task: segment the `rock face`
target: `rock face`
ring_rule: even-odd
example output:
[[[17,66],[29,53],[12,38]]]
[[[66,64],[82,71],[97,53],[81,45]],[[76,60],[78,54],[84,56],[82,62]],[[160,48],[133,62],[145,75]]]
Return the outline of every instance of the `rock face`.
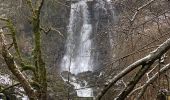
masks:
[[[108,30],[110,26],[114,24],[113,18],[114,19],[116,19],[116,15],[114,13],[114,9],[111,5],[110,2],[108,2],[104,0],[95,0],[94,4],[93,4],[91,12],[92,12],[92,18],[94,29],[93,27],[93,32],[92,36],[94,43],[93,41],[94,52],[92,52],[94,56],[95,60],[95,68],[96,70],[104,66],[104,63],[109,62],[112,56],[111,51],[110,52],[112,45],[111,41],[112,35],[109,30]]]
[[[53,0],[47,0],[43,8],[42,14],[43,24],[45,28],[45,29],[49,27],[53,28],[54,31],[49,32],[48,34],[44,34],[43,39],[43,47],[46,55],[45,56],[48,65],[52,70],[56,69],[58,71],[59,69],[60,61],[64,53],[65,41],[67,34],[67,32],[66,32],[69,15],[69,7],[61,5],[60,3],[65,4],[66,4],[66,0],[63,0],[59,2],[61,3],[56,2]],[[54,30],[58,30],[60,32],[58,32]]]

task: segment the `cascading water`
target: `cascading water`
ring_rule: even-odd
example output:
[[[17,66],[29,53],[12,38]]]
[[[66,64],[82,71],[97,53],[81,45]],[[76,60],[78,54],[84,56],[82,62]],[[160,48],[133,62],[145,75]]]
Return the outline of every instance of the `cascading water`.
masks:
[[[92,68],[94,67],[94,58],[92,53],[91,55],[92,48],[92,44],[95,44],[90,38],[92,31],[93,28],[96,29],[95,27],[92,27],[91,16],[90,18],[88,3],[89,1],[92,2],[93,0],[77,0],[72,3],[71,5],[70,16],[69,20],[68,31],[67,29],[68,34],[66,42],[66,50],[64,55],[62,59],[61,66],[61,77],[62,77],[64,81],[68,81],[71,85],[73,85],[75,89],[77,92],[77,96],[82,97],[93,97],[93,89],[91,88],[85,88],[88,87],[88,81],[83,79],[81,79],[80,80],[79,75],[86,72],[92,72],[96,69]],[[100,14],[99,14],[101,10],[107,13],[106,3],[107,4],[111,5],[111,1],[109,0],[94,0],[96,1],[93,5],[96,12],[94,16],[96,16],[97,17],[95,21],[97,21],[94,23],[98,23],[99,22],[98,18]]]
[[[88,6],[86,0],[82,0],[75,3],[71,4],[70,18],[69,20],[68,31],[68,35],[66,43],[66,51],[64,56],[62,60],[61,67],[61,72],[67,71],[71,73],[72,74],[76,75],[80,73],[89,71],[93,71],[93,63],[91,57],[91,46],[92,42],[89,38],[92,31],[92,24],[91,24],[89,15]],[[93,95],[93,90],[90,88],[85,88],[87,89],[83,89],[77,90],[77,96],[82,97],[92,97]],[[80,83],[76,82],[76,78],[74,77],[69,77],[74,81],[70,81],[70,85],[71,83],[75,88],[76,89],[83,88],[87,86],[87,83],[84,79],[83,84],[84,84],[82,87],[82,82]],[[63,78],[65,81],[69,81],[67,79]]]
[[[92,30],[92,25],[90,24],[88,8],[86,1],[79,1],[79,2],[72,4],[71,7],[70,17],[69,22],[70,20],[68,27],[68,37],[66,43],[66,52],[63,58],[61,66],[62,66],[62,71],[69,71],[74,74],[76,74],[87,71],[92,71],[91,60],[90,53],[91,45],[91,41],[89,38],[90,34]],[[79,37],[77,36],[76,35],[76,31],[79,27],[81,28]],[[81,25],[82,23],[81,27],[79,23],[77,23],[78,19],[81,19],[82,22]],[[75,39],[78,38],[80,39]]]

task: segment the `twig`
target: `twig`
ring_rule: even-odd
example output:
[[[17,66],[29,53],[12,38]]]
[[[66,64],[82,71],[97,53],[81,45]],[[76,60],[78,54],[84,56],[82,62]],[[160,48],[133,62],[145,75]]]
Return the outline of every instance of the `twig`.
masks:
[[[131,23],[133,23],[136,18],[136,17],[140,11],[149,5],[156,0],[152,0],[150,1],[138,8],[134,15],[133,16],[131,20],[130,18]]]
[[[58,30],[52,27],[48,28],[47,30],[41,27],[39,28],[46,34],[47,34],[51,31],[53,31],[57,32],[60,36],[64,37],[64,35]]]
[[[60,36],[64,37],[62,33],[58,30],[52,27],[49,29],[52,31],[56,31]]]
[[[146,73],[146,75],[149,81],[150,77],[149,79],[149,75],[158,65],[157,63],[157,65],[153,67],[150,71]]]
[[[5,88],[4,89],[0,91],[0,93],[4,93],[4,91],[5,91],[16,86],[21,85],[21,83],[17,83],[15,84]]]

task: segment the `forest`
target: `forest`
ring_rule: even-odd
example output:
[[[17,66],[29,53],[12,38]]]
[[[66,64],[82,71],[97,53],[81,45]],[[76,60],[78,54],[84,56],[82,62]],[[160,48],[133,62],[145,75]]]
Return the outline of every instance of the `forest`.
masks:
[[[0,0],[0,100],[170,100],[170,27],[170,0]]]

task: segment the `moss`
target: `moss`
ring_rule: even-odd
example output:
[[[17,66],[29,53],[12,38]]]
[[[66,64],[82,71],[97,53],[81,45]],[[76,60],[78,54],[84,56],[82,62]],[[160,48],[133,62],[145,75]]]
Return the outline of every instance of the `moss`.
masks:
[[[41,36],[40,21],[40,12],[43,1],[42,2],[38,7],[34,9],[34,14],[36,15],[32,15],[32,23],[33,27],[34,43],[34,52],[33,54],[34,58],[35,74],[36,79],[38,83],[42,86],[40,91],[38,91],[42,94],[46,94],[44,96],[46,95],[47,89],[47,80],[46,76],[47,78],[46,72],[45,63],[42,58],[41,45]]]
[[[16,51],[18,58],[19,56],[20,61],[22,61],[22,60],[19,48],[17,42],[16,33],[17,33],[15,28],[11,20],[8,20],[7,22],[7,26],[9,29],[12,36],[13,44]]]

